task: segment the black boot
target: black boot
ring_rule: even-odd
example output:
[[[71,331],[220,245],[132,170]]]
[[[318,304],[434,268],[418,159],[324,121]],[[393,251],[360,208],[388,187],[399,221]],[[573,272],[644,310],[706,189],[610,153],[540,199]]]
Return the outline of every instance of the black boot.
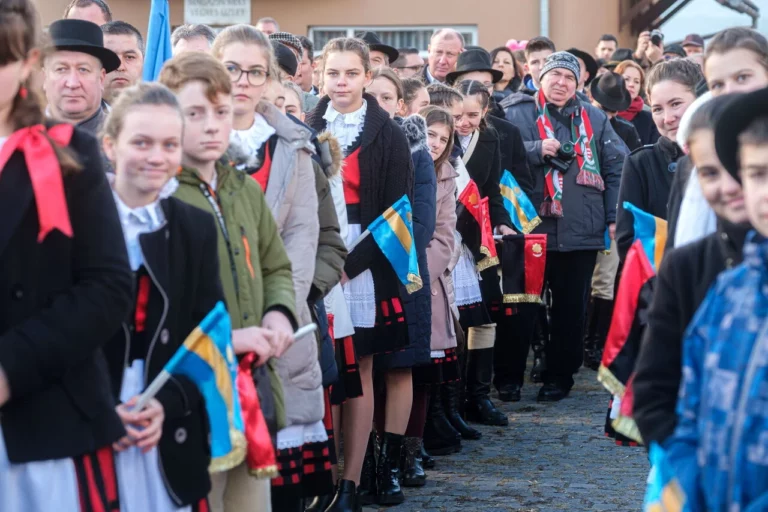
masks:
[[[467,424],[464,420],[459,412],[459,404],[460,388],[464,384],[459,382],[449,382],[441,385],[442,398],[446,416],[448,420],[454,428],[460,434],[463,439],[472,440],[477,440],[483,437],[481,433]]]
[[[377,488],[376,503],[382,505],[397,505],[403,503],[405,499],[400,482],[400,468],[401,454],[403,446],[404,436],[396,434],[385,432],[382,438],[381,449],[378,460],[376,475]]]
[[[597,318],[596,325],[594,359],[594,370],[598,370],[601,365],[604,347],[611,324],[614,305],[614,301],[605,299],[595,298],[595,314]]]
[[[361,508],[357,500],[355,485],[353,481],[345,480],[339,480],[336,493],[333,500],[325,512],[360,512]]]
[[[325,512],[328,507],[333,499],[334,495],[324,495],[315,497],[305,509],[304,512]]]
[[[423,439],[420,448],[420,453],[422,461],[422,464],[425,469],[434,469],[436,465],[435,459],[425,450]]]
[[[437,392],[438,386],[433,386],[430,399],[426,423],[424,433],[424,447],[430,454],[436,456],[453,454],[461,450],[461,437],[448,420],[440,399],[440,394]]]
[[[595,308],[596,299],[590,297],[587,309],[586,325],[584,337],[584,343],[583,366],[596,371],[600,362],[595,363],[597,316],[596,307]]]
[[[542,305],[539,309],[536,323],[532,345],[534,357],[534,361],[530,376],[533,383],[539,383],[543,382],[543,374],[547,368],[545,347],[549,338],[548,318],[546,305]]]
[[[409,437],[405,439],[405,445],[403,450],[401,459],[402,485],[405,487],[423,487],[426,483],[427,476],[424,470],[421,452],[422,440],[419,438]]]
[[[369,437],[369,440],[361,471],[360,484],[357,491],[358,499],[360,505],[369,505],[375,503],[376,495],[376,462],[375,458],[376,446],[376,433],[372,431]]]
[[[496,409],[489,397],[493,368],[493,348],[468,351],[467,393],[466,414],[468,420],[478,423],[495,426],[508,426],[508,420],[507,416]]]

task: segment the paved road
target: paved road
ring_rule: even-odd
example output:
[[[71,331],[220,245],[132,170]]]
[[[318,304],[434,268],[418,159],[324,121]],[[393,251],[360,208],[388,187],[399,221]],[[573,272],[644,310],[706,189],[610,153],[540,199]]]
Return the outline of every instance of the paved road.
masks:
[[[641,511],[648,466],[644,448],[619,447],[602,435],[609,395],[596,380],[596,373],[582,368],[570,397],[556,404],[538,404],[535,400],[539,385],[527,384],[523,391],[523,400],[519,403],[501,405],[510,418],[510,427],[481,427],[483,440],[465,443],[461,454],[437,458],[437,468],[430,471],[427,485],[420,489],[407,489],[407,502],[391,511],[436,512],[471,511],[493,512],[608,511]]]

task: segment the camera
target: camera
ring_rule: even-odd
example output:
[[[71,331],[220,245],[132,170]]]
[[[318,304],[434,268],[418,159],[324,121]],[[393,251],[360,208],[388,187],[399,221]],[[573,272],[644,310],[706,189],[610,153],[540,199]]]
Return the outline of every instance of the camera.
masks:
[[[664,34],[659,30],[653,30],[651,33],[651,43],[656,46],[661,46],[662,43],[664,39]]]
[[[575,157],[575,150],[573,142],[563,142],[555,156],[546,156],[544,159],[545,162],[556,170],[564,174],[568,171],[571,163]]]

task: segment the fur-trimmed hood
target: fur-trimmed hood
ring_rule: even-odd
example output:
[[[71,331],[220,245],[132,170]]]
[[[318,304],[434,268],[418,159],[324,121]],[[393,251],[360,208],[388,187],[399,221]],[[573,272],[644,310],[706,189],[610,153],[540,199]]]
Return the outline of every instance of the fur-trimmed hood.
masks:
[[[428,151],[427,140],[427,127],[425,119],[417,114],[413,114],[405,118],[395,117],[395,120],[398,124],[407,138],[410,148],[411,154],[423,149]]]
[[[320,163],[327,178],[330,179],[341,174],[343,162],[343,153],[340,145],[337,139],[328,131],[319,134],[316,138],[316,145],[317,154],[320,159]]]

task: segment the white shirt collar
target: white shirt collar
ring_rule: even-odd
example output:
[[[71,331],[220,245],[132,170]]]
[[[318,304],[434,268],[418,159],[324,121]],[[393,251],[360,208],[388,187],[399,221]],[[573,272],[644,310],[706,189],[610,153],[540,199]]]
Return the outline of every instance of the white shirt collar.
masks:
[[[117,208],[121,224],[125,225],[126,223],[137,224],[142,224],[147,226],[147,231],[153,230],[160,226],[164,220],[164,216],[160,203],[160,199],[148,205],[134,209],[127,206],[120,198],[117,193],[113,191],[113,194]]]
[[[266,120],[263,115],[256,112],[252,126],[246,130],[232,130],[230,138],[230,142],[235,143],[241,146],[246,145],[251,151],[256,152],[277,132]]]
[[[346,114],[342,114],[335,109],[330,102],[323,117],[329,124],[336,122],[337,119],[340,115],[344,125],[354,125],[356,126],[362,124],[365,118],[365,114],[367,110],[367,101],[364,99],[361,107],[356,111]]]

